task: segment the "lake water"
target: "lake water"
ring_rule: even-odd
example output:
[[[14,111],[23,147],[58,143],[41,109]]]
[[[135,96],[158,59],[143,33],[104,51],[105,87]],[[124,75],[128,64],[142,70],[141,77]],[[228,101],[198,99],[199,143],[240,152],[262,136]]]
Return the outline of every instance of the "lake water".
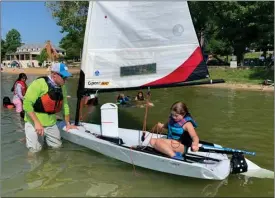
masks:
[[[274,196],[274,179],[266,179],[250,178],[240,175],[232,175],[223,181],[212,181],[171,175],[137,167],[135,173],[133,166],[102,155],[83,147],[64,141],[62,150],[43,150],[38,156],[30,157],[24,143],[18,140],[24,137],[24,124],[14,110],[2,109],[1,116],[1,165],[2,169],[1,180],[2,185],[1,196],[117,196],[124,197],[135,196],[158,197],[211,197],[215,196],[222,197],[226,196],[235,197],[251,197]],[[151,99],[155,106],[148,110],[147,130],[151,129],[158,121],[166,122],[171,104],[178,100],[184,101],[188,106],[191,113],[199,125],[197,132],[201,139],[230,147],[254,151],[258,154],[252,157],[246,156],[251,160],[263,168],[274,170],[274,92],[267,92],[195,87],[180,87],[175,88],[152,90]],[[119,108],[119,127],[142,129],[145,108]],[[100,119],[100,105],[106,102],[113,102],[117,93],[100,94],[100,104],[92,113],[85,117],[85,121],[99,123]],[[1,91],[1,97],[8,96],[12,97],[10,90],[16,76],[2,74]],[[76,93],[78,78],[68,80],[68,93],[72,96],[69,100],[73,119],[76,105]],[[126,95],[135,96],[136,92],[127,90]],[[35,79],[35,76],[28,76],[28,83]]]

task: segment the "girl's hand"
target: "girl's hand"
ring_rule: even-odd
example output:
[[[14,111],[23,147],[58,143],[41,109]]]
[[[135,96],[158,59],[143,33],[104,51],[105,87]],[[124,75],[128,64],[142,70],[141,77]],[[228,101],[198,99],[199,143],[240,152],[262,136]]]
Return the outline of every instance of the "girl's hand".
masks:
[[[197,152],[199,150],[199,146],[196,144],[192,143],[192,147],[191,145],[192,151]]]

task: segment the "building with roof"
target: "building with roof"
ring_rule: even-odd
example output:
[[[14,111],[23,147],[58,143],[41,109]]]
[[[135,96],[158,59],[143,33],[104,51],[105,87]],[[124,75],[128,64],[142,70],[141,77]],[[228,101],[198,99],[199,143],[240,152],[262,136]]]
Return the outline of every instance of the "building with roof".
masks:
[[[4,66],[13,67],[13,66],[17,66],[22,68],[35,67],[39,67],[49,65],[58,58],[61,57],[65,56],[66,53],[64,49],[55,46],[50,43],[50,41],[48,41],[44,44],[24,44],[21,46],[17,48],[16,52],[7,54],[5,56],[5,60],[3,61],[2,62]],[[43,65],[39,65],[39,63],[36,59],[41,53],[43,49],[46,49],[46,51],[48,55],[48,60],[44,61],[45,62],[41,64]]]

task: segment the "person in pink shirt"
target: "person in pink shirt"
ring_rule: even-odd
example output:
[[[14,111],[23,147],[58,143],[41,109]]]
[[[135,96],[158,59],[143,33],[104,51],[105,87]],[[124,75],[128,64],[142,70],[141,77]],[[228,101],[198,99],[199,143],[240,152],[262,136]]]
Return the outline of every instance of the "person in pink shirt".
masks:
[[[21,113],[23,109],[23,98],[27,90],[26,79],[27,81],[27,75],[24,73],[20,73],[17,80],[14,83],[11,89],[12,92],[14,92],[13,99],[12,101],[16,108],[16,112]]]

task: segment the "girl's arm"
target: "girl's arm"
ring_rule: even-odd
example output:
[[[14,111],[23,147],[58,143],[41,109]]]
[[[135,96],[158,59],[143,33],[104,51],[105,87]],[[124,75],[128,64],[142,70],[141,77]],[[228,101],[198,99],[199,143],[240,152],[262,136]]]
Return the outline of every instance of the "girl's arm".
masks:
[[[192,123],[191,122],[187,122],[187,123],[183,125],[183,129],[189,133],[190,137],[191,137],[193,142],[192,143],[192,148],[195,152],[196,151],[200,148],[198,148],[199,144],[199,138],[194,128]]]
[[[22,89],[21,85],[18,83],[16,86],[16,92],[18,97],[22,100],[23,100]]]

